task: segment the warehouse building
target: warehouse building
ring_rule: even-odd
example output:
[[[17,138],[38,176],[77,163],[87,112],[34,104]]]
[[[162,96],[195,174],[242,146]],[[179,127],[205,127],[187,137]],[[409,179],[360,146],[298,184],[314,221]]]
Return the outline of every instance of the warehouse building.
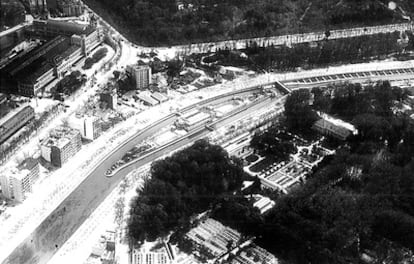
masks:
[[[21,95],[31,97],[39,95],[45,88],[53,87],[66,73],[70,71],[71,67],[84,57],[89,55],[91,51],[101,43],[101,38],[96,28],[89,25],[78,24],[64,21],[36,20],[33,23],[32,34],[36,34],[48,38],[53,38],[40,46],[21,56],[17,56],[4,66],[1,70],[2,81],[6,82],[17,88],[17,92]]]
[[[23,105],[10,111],[10,112],[0,119],[0,145],[13,135],[25,125],[35,119],[35,114],[34,110],[31,106],[27,105]]]

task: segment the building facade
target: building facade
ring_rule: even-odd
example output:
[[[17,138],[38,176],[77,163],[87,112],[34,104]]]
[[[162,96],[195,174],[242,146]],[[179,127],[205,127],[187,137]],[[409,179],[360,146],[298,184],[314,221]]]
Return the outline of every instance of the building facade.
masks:
[[[129,263],[130,264],[170,264],[172,263],[168,256],[165,252],[150,252],[142,251],[138,249],[133,249],[130,254]]]
[[[58,80],[64,76],[66,72],[70,71],[72,65],[78,62],[83,57],[82,46],[72,44],[71,38],[63,36],[58,36],[39,47],[34,49],[23,56],[16,59],[7,64],[2,70],[2,77],[12,82],[17,84],[17,92],[21,95],[30,97],[37,96],[42,90],[50,84],[55,84]]]
[[[79,16],[83,14],[84,10],[84,9],[83,5],[79,2],[70,2],[66,1],[66,2],[60,4],[60,9],[61,9],[64,16]]]
[[[55,166],[61,167],[72,157],[80,150],[82,146],[81,135],[78,130],[63,126],[57,128],[51,132],[49,137],[41,143],[41,153],[43,158]]]
[[[9,138],[25,125],[30,122],[34,120],[35,116],[34,110],[30,105],[25,105],[13,110],[1,119],[0,120],[0,145]]]
[[[101,102],[105,102],[109,108],[115,110],[117,106],[117,93],[114,91],[105,91],[100,94],[100,100]]]
[[[81,116],[83,117],[78,117],[72,118],[69,122],[70,126],[75,129],[79,131],[80,131],[82,138],[89,140],[93,140],[92,141],[96,139],[101,135],[102,131],[102,126],[101,121],[98,117],[92,116]]]
[[[28,193],[32,192],[33,185],[39,176],[39,165],[36,159],[29,158],[25,160],[17,167],[2,173],[0,176],[0,182],[3,195],[7,198],[20,202],[24,201],[26,198]]]
[[[356,128],[351,124],[343,121],[339,119],[336,119],[332,117],[325,114],[322,114],[320,119],[314,123],[313,128],[315,130],[323,134],[334,137],[341,140],[345,140],[347,138],[351,135],[356,135],[358,132]]]
[[[139,90],[146,89],[148,88],[151,82],[152,74],[151,69],[149,66],[145,65],[144,66],[138,65],[129,65],[126,70],[129,76],[134,80],[135,84],[135,88]]]

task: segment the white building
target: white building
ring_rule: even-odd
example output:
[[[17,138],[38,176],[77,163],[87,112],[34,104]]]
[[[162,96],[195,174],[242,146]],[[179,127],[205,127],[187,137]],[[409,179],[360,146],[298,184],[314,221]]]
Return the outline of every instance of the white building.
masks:
[[[159,252],[144,251],[142,250],[137,249],[133,249],[130,254],[129,264],[172,264],[172,262],[168,257],[167,253],[163,251]]]
[[[80,131],[82,138],[89,140],[93,140],[92,141],[96,139],[100,136],[102,132],[102,128],[101,123],[99,118],[94,116],[85,116],[83,117],[76,117],[69,120],[69,124],[71,127]]]
[[[324,113],[320,114],[321,118],[322,119],[320,119],[314,123],[313,128],[314,129],[323,134],[327,135],[332,136],[341,140],[345,140],[348,136],[352,135],[356,135],[358,132],[356,128],[351,124],[339,119],[334,118]]]
[[[251,137],[248,132],[246,132],[239,136],[224,144],[223,147],[231,156],[235,156],[240,158],[245,157],[253,153],[253,149],[250,146]]]
[[[144,103],[145,105],[152,106],[156,105],[160,102],[152,98],[150,94],[145,91],[137,94],[138,99]]]
[[[176,122],[176,126],[181,129],[186,129],[184,130],[189,131],[203,124],[208,122],[211,118],[210,114],[204,112],[200,112],[197,110],[193,111],[191,111],[182,115]]]
[[[19,166],[3,171],[0,175],[0,183],[3,195],[7,198],[20,202],[24,201],[28,193],[32,192],[32,187],[34,183],[39,177],[39,165],[37,161],[31,158],[29,158],[22,162]]]
[[[261,195],[254,195],[255,202],[253,204],[254,207],[258,208],[261,214],[263,214],[269,210],[274,207],[275,203],[274,201],[267,197],[265,197]]]

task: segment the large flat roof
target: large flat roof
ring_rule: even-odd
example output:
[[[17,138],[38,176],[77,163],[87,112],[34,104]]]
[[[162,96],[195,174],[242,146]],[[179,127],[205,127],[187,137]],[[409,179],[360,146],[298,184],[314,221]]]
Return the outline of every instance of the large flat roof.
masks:
[[[49,137],[40,144],[47,147],[57,146],[55,147],[61,148],[70,142],[73,137],[81,133],[77,130],[69,127],[61,126],[56,128],[51,132]]]
[[[338,127],[341,127],[350,131],[353,133],[357,133],[357,128],[356,130],[355,126],[350,123],[344,121],[340,119],[338,119],[323,113],[320,114],[321,118],[321,119],[316,122],[321,122],[325,121],[330,123]]]
[[[71,38],[60,36],[55,38],[47,43],[36,49],[35,49],[16,61],[13,62],[14,65],[6,66],[5,71],[14,72],[16,68],[17,70],[14,75],[16,79],[33,83],[41,76],[46,72],[52,69],[54,64],[58,63],[67,57],[80,47],[75,46],[71,46],[70,39]],[[38,58],[32,61],[32,62],[20,69],[19,70],[20,65],[34,56],[38,56]]]
[[[41,63],[50,52],[52,52],[55,47],[60,45],[63,41],[64,43],[67,37],[59,36],[53,39],[34,49],[20,57],[12,61],[5,66],[2,70],[3,71],[12,75],[14,75],[23,68],[29,66],[23,66],[26,64]]]
[[[6,115],[1,118],[0,119],[0,127],[2,126],[17,114],[26,109],[26,108],[30,108],[33,110],[33,114],[34,112],[33,108],[29,105],[28,104],[24,104],[16,108],[10,110]]]

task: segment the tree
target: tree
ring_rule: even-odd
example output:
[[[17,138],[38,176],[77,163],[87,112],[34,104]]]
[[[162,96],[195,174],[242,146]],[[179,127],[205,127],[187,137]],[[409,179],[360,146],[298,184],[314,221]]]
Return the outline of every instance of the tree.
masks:
[[[184,65],[183,61],[182,61],[179,59],[174,59],[167,62],[167,73],[169,81],[169,83],[171,83],[173,79],[179,76],[180,72],[181,72]]]
[[[190,147],[176,153],[170,157],[154,162],[151,166],[151,177],[138,192],[138,196],[131,202],[130,217],[128,221],[128,234],[131,244],[138,244],[145,240],[153,240],[161,236],[165,236],[170,231],[188,226],[190,217],[194,214],[202,212],[213,206],[223,197],[226,197],[241,187],[244,174],[239,162],[230,157],[221,147],[210,144],[203,140],[196,142]]]
[[[300,131],[308,131],[317,119],[317,115],[312,109],[310,105],[311,95],[308,89],[301,89],[299,90],[294,90],[288,97],[285,103],[285,108],[286,122],[288,127],[293,130]]]
[[[263,155],[271,155],[275,157],[280,160],[289,160],[290,154],[292,154],[297,150],[293,143],[289,140],[284,140],[278,137],[278,132],[275,127],[261,134],[255,134],[251,141],[251,146],[257,150]]]

